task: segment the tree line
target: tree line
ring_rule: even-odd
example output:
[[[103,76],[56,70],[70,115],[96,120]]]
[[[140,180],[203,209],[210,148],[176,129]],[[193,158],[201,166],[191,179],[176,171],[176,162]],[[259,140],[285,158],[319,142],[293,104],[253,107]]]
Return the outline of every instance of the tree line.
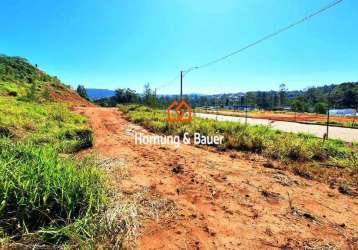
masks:
[[[249,106],[255,108],[267,110],[284,110],[291,109],[292,111],[305,112],[326,113],[328,108],[349,108],[358,109],[358,82],[348,82],[337,85],[326,85],[322,87],[311,87],[301,91],[288,91],[285,84],[281,84],[278,91],[252,91],[239,94],[203,95],[194,94],[182,96],[193,108],[198,107],[224,107],[233,106],[240,107]],[[115,90],[115,96],[104,98],[95,101],[98,105],[109,107],[119,104],[138,103],[153,107],[167,108],[174,99],[178,99],[179,95],[157,95],[156,91],[152,89],[148,83],[144,87],[143,93],[139,95],[136,91],[129,88],[122,88]],[[83,97],[88,99],[86,92],[84,87],[80,85],[76,91]]]
[[[158,103],[158,98],[156,92],[156,91],[151,89],[149,83],[148,83],[144,85],[144,89],[143,94],[138,94],[136,91],[129,88],[120,88],[115,90],[115,95],[110,97],[102,98],[99,99],[94,101],[96,103],[102,106],[107,107],[112,107],[117,105],[118,104],[143,104],[152,107],[157,107],[159,102]]]
[[[305,90],[300,93],[296,97],[291,100],[290,104],[292,109],[298,111],[303,112],[307,112],[326,113],[327,108],[334,109],[358,109],[358,82],[348,82],[337,85],[326,85],[322,87],[312,87]]]

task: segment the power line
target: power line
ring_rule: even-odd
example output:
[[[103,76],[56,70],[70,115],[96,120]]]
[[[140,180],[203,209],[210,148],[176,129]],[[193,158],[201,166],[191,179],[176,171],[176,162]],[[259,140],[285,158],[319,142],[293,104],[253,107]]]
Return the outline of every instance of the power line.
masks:
[[[161,85],[157,87],[157,89],[161,89],[166,87],[170,85],[176,80],[179,78],[179,75],[176,75],[175,77],[166,83]]]
[[[176,75],[175,77],[170,80],[166,83],[158,86],[158,87],[155,88],[157,91],[167,87],[171,85],[172,85],[172,83],[180,77],[180,75]]]
[[[180,74],[178,74],[170,80],[168,82],[157,87],[155,89],[159,90],[169,86],[172,85],[173,82],[180,78]],[[196,67],[192,67],[184,71],[183,72],[183,76],[190,72],[191,71],[195,69],[196,69]]]
[[[255,41],[243,47],[228,54],[208,62],[195,67],[192,67],[184,71],[186,74],[193,70],[195,70],[210,66],[211,65],[217,63],[237,54],[245,50],[265,41],[282,33],[308,20],[337,5],[342,2],[344,1],[342,0],[338,0],[333,2],[306,16],[301,19],[274,32],[267,35],[262,38]]]
[[[259,44],[280,34],[302,23],[303,23],[316,16],[339,4],[340,3],[344,1],[342,0],[337,0],[333,2],[304,17],[282,28],[278,29],[278,30],[263,37],[243,47],[228,54],[198,66],[194,66],[182,71],[182,75],[183,77],[190,72],[194,70],[196,70],[207,67],[220,62],[243,51]],[[159,90],[166,87],[170,85],[176,80],[180,78],[180,76],[178,73],[173,79],[162,85],[161,85],[155,89]]]

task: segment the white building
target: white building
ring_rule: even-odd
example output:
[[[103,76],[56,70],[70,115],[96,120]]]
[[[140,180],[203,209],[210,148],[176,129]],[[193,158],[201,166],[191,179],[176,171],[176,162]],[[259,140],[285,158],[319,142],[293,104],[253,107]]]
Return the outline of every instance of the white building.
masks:
[[[331,109],[330,111],[329,109],[329,114],[335,116],[355,116],[356,114],[356,110],[354,109]]]

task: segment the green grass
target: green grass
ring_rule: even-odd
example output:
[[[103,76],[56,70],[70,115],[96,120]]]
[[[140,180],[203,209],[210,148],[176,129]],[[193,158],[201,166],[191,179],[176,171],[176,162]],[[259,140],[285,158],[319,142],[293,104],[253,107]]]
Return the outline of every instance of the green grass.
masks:
[[[356,146],[349,146],[343,142],[338,140],[323,140],[310,135],[289,133],[278,131],[265,126],[248,126],[239,123],[210,120],[195,118],[190,124],[170,123],[166,123],[166,115],[164,111],[160,110],[153,110],[147,107],[133,106],[120,106],[119,108],[128,115],[129,119],[134,122],[139,123],[148,129],[154,132],[168,134],[176,134],[182,136],[187,132],[190,137],[196,132],[206,135],[224,135],[224,144],[219,146],[222,149],[232,149],[257,153],[261,154],[269,158],[279,160],[283,162],[323,162],[334,166],[354,169],[358,169],[358,154]]]
[[[35,147],[33,144],[20,142],[14,143],[8,139],[1,139],[0,144],[0,226],[4,232],[10,235],[21,235],[41,229],[45,240],[55,241],[64,240],[64,237],[55,237],[51,239],[46,232],[46,228],[58,228],[64,225],[74,223],[75,219],[79,218],[83,218],[99,211],[105,200],[104,182],[100,172],[92,165],[87,161],[81,161],[77,163],[70,159],[62,159],[58,157],[58,152],[49,146],[41,147]]]
[[[78,159],[70,154],[92,146],[92,132],[86,124],[86,119],[82,116],[71,112],[68,106],[62,103],[51,102],[48,85],[60,95],[66,88],[56,77],[52,77],[32,65],[25,59],[0,55],[0,248],[12,248],[12,243],[23,244],[29,249],[38,244],[44,244],[55,247],[64,246],[76,248],[94,248],[97,235],[102,228],[99,222],[102,214],[105,210],[108,194],[103,174],[96,166],[96,161],[90,158]],[[22,247],[17,244],[15,248]]]
[[[10,97],[0,97],[0,137],[2,133],[15,139],[19,139],[33,143],[35,145],[50,145],[55,148],[60,152],[67,153],[75,152],[83,148],[91,146],[92,142],[92,133],[86,124],[86,120],[84,117],[69,111],[68,107],[64,104],[58,103],[42,103],[17,100],[16,98]]]
[[[27,92],[26,89],[29,88],[28,84],[24,85],[23,84],[19,84],[12,82],[8,82],[0,81],[0,95],[20,96],[25,96]]]
[[[332,125],[344,127],[351,127],[355,128],[357,127],[358,129],[358,118],[354,123],[352,122],[344,122],[330,121],[329,124]],[[325,125],[328,123],[323,121],[318,121],[316,122],[311,122],[314,124]]]
[[[82,160],[74,159],[70,156],[59,156],[60,153],[73,153],[92,145],[92,133],[86,124],[86,118],[70,111],[65,104],[48,102],[44,103],[27,101],[20,98],[2,96],[0,100],[0,239],[0,246],[5,239],[11,241],[33,243],[83,245],[94,244],[95,237],[97,232],[97,217],[106,203],[106,189],[103,175],[96,167],[94,161],[87,159]]]

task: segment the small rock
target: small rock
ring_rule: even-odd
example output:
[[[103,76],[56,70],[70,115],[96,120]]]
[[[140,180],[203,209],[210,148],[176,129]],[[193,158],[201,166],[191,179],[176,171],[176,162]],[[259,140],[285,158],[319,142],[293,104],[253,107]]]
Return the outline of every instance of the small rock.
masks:
[[[182,165],[176,165],[172,168],[172,172],[175,174],[180,174],[184,173],[184,169]]]

